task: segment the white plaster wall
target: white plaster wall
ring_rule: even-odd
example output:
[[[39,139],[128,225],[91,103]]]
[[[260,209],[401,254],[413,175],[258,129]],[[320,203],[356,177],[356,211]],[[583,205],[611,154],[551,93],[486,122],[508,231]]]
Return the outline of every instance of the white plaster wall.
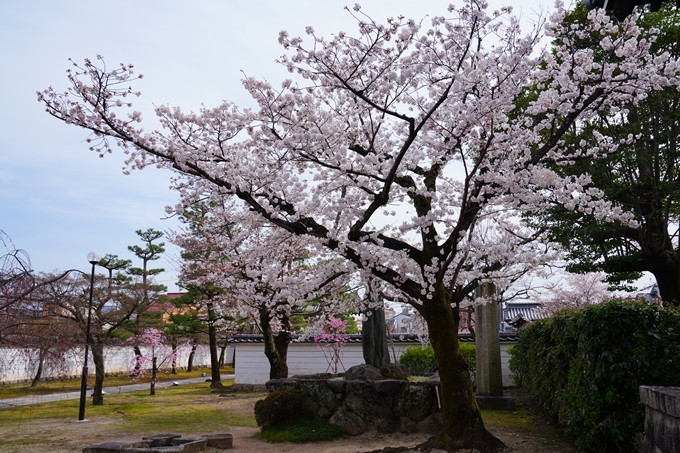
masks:
[[[505,387],[513,386],[514,384],[512,380],[511,373],[509,366],[509,362],[510,354],[507,353],[507,349],[517,344],[517,342],[503,342],[500,344],[501,354],[502,380],[504,388]]]
[[[264,384],[269,378],[269,364],[264,353],[263,343],[235,343],[236,348],[235,357],[235,383],[244,384]],[[290,343],[288,355],[289,376],[300,374],[311,374],[327,372],[331,372],[328,368],[328,363],[321,350],[317,348],[315,344],[307,343]],[[342,348],[342,364],[346,370],[352,366],[364,363],[361,344],[355,343],[349,343]],[[509,386],[513,385],[508,364],[509,356],[506,352],[507,348],[517,343],[503,342],[501,346],[501,359],[503,375],[503,386]],[[395,343],[389,346],[390,357],[392,361],[398,360],[402,353],[407,347],[419,345],[419,343]],[[344,368],[340,367],[341,373]]]
[[[28,349],[24,350],[13,348],[0,348],[0,382],[6,383],[23,381],[32,379],[37,368],[37,351]],[[84,348],[74,348],[66,353],[62,364],[48,359],[44,365],[43,378],[57,378],[61,376],[79,376],[82,371],[84,352]],[[108,347],[104,348],[105,370],[107,374],[124,373],[129,370],[134,356],[133,350],[131,346],[123,347]],[[194,359],[194,365],[199,367],[210,366],[209,347],[199,345],[196,351]],[[179,351],[176,364],[180,367],[186,367],[190,349],[184,348]],[[95,375],[94,363],[90,352],[88,360],[88,375]],[[225,363],[233,362],[233,347],[229,346],[225,355]],[[160,368],[169,368],[171,364],[167,360]],[[150,355],[147,348],[142,347],[142,354]],[[157,354],[160,359],[164,357]]]

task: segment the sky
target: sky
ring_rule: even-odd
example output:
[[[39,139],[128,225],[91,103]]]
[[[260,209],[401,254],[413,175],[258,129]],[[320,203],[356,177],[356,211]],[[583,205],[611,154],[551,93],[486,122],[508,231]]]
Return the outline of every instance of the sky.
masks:
[[[240,81],[244,75],[267,79],[276,85],[288,75],[274,60],[284,53],[277,40],[279,31],[286,30],[292,35],[305,37],[304,28],[310,24],[319,35],[328,36],[339,31],[355,32],[356,24],[344,7],[355,3],[335,0],[240,1],[119,0],[115,2],[96,2],[89,0],[27,0],[0,2],[0,225],[15,247],[26,251],[36,272],[72,269],[91,270],[86,255],[91,251],[114,254],[140,265],[126,247],[140,243],[134,231],[152,228],[163,231],[179,229],[180,221],[166,216],[165,206],[177,204],[177,194],[169,189],[170,172],[151,168],[123,175],[123,152],[99,158],[86,144],[87,132],[51,118],[37,100],[36,92],[51,86],[61,92],[68,87],[65,73],[71,57],[76,63],[102,54],[108,66],[131,62],[144,78],[133,86],[143,94],[133,102],[136,109],[145,113],[145,130],[155,128],[152,106],[165,104],[195,111],[203,105],[213,107],[226,99],[246,106],[250,101]],[[361,3],[363,11],[377,21],[400,15],[419,20],[429,15],[446,15],[446,2],[430,0],[368,0]],[[166,269],[158,281],[176,292],[178,250],[166,241],[166,254],[152,265]],[[529,21],[538,12],[552,10],[552,1],[525,0],[514,9]],[[508,0],[490,0],[490,10],[513,4]]]

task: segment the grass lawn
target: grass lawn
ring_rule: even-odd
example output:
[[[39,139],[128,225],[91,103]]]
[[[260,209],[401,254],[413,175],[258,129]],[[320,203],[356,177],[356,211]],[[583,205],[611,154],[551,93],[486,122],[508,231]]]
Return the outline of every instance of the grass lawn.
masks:
[[[0,383],[0,399],[52,393],[59,392],[76,391],[80,390],[81,382],[81,378],[71,378],[73,379],[42,381],[36,386],[31,388],[29,383],[20,383],[6,384]],[[203,372],[210,376],[210,368],[196,368],[192,372],[180,371],[174,375],[167,372],[159,372],[157,376],[157,382],[200,377]],[[104,387],[115,387],[129,384],[150,383],[151,375],[149,371],[143,378],[133,380],[126,375],[107,376],[104,381]],[[231,367],[226,367],[221,369],[221,374],[232,374],[235,370]],[[94,376],[88,376],[88,382],[92,388],[94,384]]]
[[[28,451],[40,453],[68,453],[82,450],[83,446],[132,437],[138,441],[144,435],[173,432],[186,436],[225,432],[234,433],[234,438],[245,452],[269,453],[282,451],[279,444],[269,442],[296,440],[287,437],[297,429],[316,431],[319,427],[310,425],[289,427],[275,440],[258,434],[254,414],[254,403],[267,395],[262,392],[213,393],[207,381],[198,383],[158,388],[156,396],[149,396],[148,390],[135,392],[105,395],[103,406],[93,406],[89,400],[86,409],[86,425],[76,421],[79,403],[77,399],[0,409],[0,453],[22,453]],[[516,411],[483,411],[484,424],[509,446],[509,452],[560,453],[577,451],[555,429],[537,416],[526,394],[516,394]],[[318,442],[323,436],[311,436],[317,441],[310,444],[296,444],[295,451],[302,453],[372,451],[397,442],[413,446],[424,441],[423,434],[368,434],[356,437],[348,436],[334,441]],[[223,381],[227,387],[233,381]]]
[[[221,429],[224,425],[256,427],[253,411],[246,413],[221,409],[208,402],[217,399],[206,383],[194,384],[157,388],[155,396],[151,396],[145,391],[105,395],[104,405],[94,407],[89,401],[86,407],[86,418],[111,417],[118,419],[117,427],[125,431],[138,432],[178,431],[196,433],[205,433]],[[77,418],[79,403],[78,399],[73,399],[54,402],[0,409],[0,426],[12,426],[28,420],[34,421],[62,419],[67,420]],[[262,394],[253,394],[253,399],[262,397]],[[230,384],[231,380],[224,383]]]

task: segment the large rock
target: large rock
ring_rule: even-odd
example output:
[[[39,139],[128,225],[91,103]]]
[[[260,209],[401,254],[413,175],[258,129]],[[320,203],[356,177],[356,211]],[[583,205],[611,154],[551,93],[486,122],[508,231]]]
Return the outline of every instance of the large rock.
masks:
[[[431,414],[416,425],[416,429],[421,432],[424,432],[433,435],[437,435],[443,432],[444,428],[442,413],[439,412]]]
[[[152,446],[155,447],[163,446],[167,446],[171,445],[173,440],[181,438],[181,435],[170,433],[163,433],[165,434],[160,434],[149,436],[143,437],[142,440],[148,440],[152,442]]]
[[[215,434],[213,435],[204,435],[203,438],[207,440],[207,445],[210,447],[221,450],[233,448],[233,434]]]
[[[366,431],[367,425],[358,415],[340,408],[331,418],[329,422],[340,427],[344,432],[350,435],[357,435]]]
[[[298,389],[298,383],[297,379],[289,378],[283,378],[281,379],[273,379],[266,382],[265,384],[267,391],[271,392],[290,389]]]
[[[429,385],[433,386],[440,385],[440,377],[438,372],[431,376],[425,381],[424,382]]]
[[[300,375],[294,375],[290,378],[295,379],[318,380],[324,380],[331,379],[338,376],[331,373],[314,373],[316,374]]]
[[[178,446],[182,447],[181,453],[202,453],[206,450],[208,443],[207,439],[179,439],[172,442],[172,446]],[[164,447],[165,450],[168,447]]]
[[[412,382],[407,385],[402,386],[400,392],[395,395],[393,400],[392,407],[394,412],[397,417],[407,417],[417,423],[424,419],[430,414],[431,408],[435,402],[436,397],[432,386],[424,383],[418,383]]]
[[[417,428],[416,423],[409,418],[407,417],[400,417],[399,422],[399,431],[403,433],[410,433],[415,432]]]
[[[320,408],[320,404],[307,397],[303,397],[301,405],[302,410],[306,413],[315,416]]]
[[[409,369],[405,366],[401,364],[397,363],[391,363],[380,368],[380,371],[384,378],[388,379],[392,379],[404,381],[407,381],[410,375]]]
[[[345,387],[345,381],[342,379],[330,379],[326,381],[327,386],[335,393],[344,393]]]
[[[394,417],[392,410],[382,397],[376,392],[374,387],[373,382],[355,380],[346,382],[345,401],[345,407],[356,414],[369,424],[377,425],[386,419],[390,419]]]
[[[209,447],[220,450],[231,449],[233,438],[231,434],[206,435],[199,439],[193,439],[189,438],[183,439],[179,435],[169,434],[161,434],[152,436],[144,437],[142,441],[126,444],[127,443],[111,442],[89,446],[82,449],[83,453],[196,453],[202,453]]]
[[[374,381],[374,388],[378,394],[389,396],[393,396],[397,394],[401,389],[405,382],[399,380],[389,379],[384,380]]]
[[[338,399],[335,398],[335,394],[329,387],[326,380],[299,379],[298,384],[300,390],[304,396],[319,404],[319,406],[328,408],[331,411],[337,407],[339,403]]]
[[[374,381],[383,379],[383,375],[379,369],[371,365],[364,364],[360,364],[352,367],[348,369],[345,373],[344,379],[347,381],[359,380],[366,381]]]

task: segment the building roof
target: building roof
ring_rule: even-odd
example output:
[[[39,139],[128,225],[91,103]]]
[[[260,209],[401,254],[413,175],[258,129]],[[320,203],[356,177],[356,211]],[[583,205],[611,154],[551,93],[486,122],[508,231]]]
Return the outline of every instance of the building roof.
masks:
[[[543,319],[547,317],[547,315],[538,311],[537,308],[541,305],[537,303],[508,303],[503,310],[503,320],[507,322],[517,319],[522,318],[527,321],[531,322],[539,319]]]
[[[228,343],[264,343],[264,338],[262,334],[238,334],[233,337],[228,339]],[[395,343],[421,343],[417,334],[402,333],[392,335],[392,341]],[[517,341],[517,334],[499,333],[500,342]],[[469,334],[459,332],[458,337],[460,343],[474,343],[473,337]],[[312,336],[303,337],[299,335],[293,335],[293,342],[315,343]],[[350,334],[347,343],[361,343],[362,339],[362,334]]]

